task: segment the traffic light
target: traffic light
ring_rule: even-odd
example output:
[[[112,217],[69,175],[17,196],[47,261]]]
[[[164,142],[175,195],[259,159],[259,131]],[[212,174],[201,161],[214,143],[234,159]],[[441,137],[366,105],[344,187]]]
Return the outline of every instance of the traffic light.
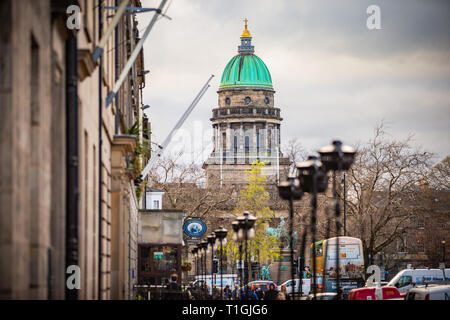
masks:
[[[218,259],[213,259],[213,273],[218,273],[218,267],[219,263]]]

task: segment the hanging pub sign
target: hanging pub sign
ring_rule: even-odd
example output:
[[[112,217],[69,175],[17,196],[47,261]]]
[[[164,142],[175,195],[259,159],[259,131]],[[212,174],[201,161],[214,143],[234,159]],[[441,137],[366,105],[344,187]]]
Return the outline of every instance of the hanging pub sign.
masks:
[[[184,232],[187,236],[195,238],[203,236],[206,233],[207,229],[205,222],[199,218],[192,218],[185,221],[183,226],[183,230]]]

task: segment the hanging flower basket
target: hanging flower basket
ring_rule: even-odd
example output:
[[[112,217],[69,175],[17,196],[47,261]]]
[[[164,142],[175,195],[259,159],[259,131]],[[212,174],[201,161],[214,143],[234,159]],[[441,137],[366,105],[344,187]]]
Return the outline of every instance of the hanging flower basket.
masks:
[[[184,262],[182,266],[181,267],[182,271],[191,271],[192,267],[190,262]]]

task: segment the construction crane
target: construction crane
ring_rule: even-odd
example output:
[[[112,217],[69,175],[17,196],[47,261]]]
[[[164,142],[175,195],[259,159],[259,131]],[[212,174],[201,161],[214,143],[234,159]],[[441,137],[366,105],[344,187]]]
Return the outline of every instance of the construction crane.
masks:
[[[209,83],[214,76],[215,75],[211,75],[207,82],[205,84],[184,113],[180,118],[163,142],[160,147],[160,151],[157,155],[159,158],[163,152],[164,152],[171,141],[173,135],[183,124],[193,110],[204,94],[210,86]],[[141,179],[144,180],[154,165],[156,161],[157,157],[156,156],[152,156],[146,166],[143,170],[141,175]]]

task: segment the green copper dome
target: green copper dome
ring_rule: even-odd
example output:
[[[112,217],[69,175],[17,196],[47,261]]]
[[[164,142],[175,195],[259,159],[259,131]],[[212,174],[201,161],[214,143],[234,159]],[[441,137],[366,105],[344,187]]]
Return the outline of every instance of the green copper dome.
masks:
[[[219,88],[244,87],[259,87],[273,89],[271,75],[265,63],[257,56],[253,54],[238,54],[231,59],[226,66],[222,75],[220,86]]]

